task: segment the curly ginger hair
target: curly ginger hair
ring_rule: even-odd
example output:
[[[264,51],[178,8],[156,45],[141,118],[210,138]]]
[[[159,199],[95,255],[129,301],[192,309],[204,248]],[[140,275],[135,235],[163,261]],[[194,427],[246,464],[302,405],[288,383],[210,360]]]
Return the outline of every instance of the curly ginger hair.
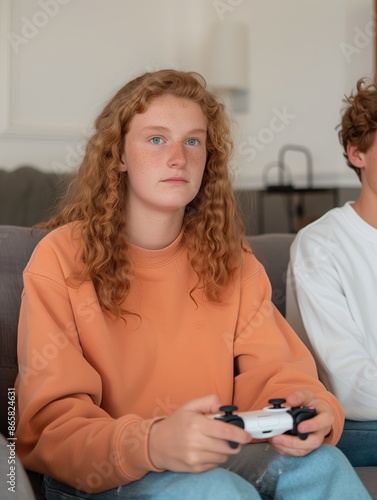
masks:
[[[196,288],[201,287],[209,300],[217,302],[221,300],[222,292],[241,265],[244,233],[244,226],[237,212],[228,166],[233,149],[230,127],[230,120],[223,105],[206,88],[205,80],[197,73],[172,70],[160,70],[137,77],[121,88],[105,107],[95,122],[95,130],[88,142],[83,160],[63,202],[63,208],[41,227],[53,228],[69,223],[78,223],[82,242],[82,253],[83,269],[77,277],[81,281],[92,279],[101,307],[119,317],[129,312],[122,306],[130,288],[130,263],[127,254],[127,227],[125,214],[127,197],[127,173],[119,170],[126,137],[133,116],[146,110],[151,101],[157,97],[167,94],[192,100],[199,104],[208,122],[207,141],[207,160],[200,189],[196,197],[186,207],[183,224],[184,237],[188,250],[189,260],[198,277]]]

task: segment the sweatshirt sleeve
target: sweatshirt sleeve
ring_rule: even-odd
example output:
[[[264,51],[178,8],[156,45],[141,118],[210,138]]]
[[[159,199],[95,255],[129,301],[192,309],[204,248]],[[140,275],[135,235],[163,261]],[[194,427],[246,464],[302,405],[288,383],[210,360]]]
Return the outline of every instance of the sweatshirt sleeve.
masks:
[[[335,444],[340,438],[344,422],[344,416],[342,408],[336,399],[323,385],[318,379],[315,363],[313,358],[308,350],[273,304],[271,300],[271,286],[264,268],[258,263],[254,270],[245,271],[242,287],[239,319],[234,346],[235,367],[236,371],[235,385],[234,404],[245,411],[260,409],[268,405],[268,400],[272,398],[284,398],[296,390],[310,390],[319,398],[326,400],[331,406],[334,412],[335,418],[332,431],[324,442]]]
[[[351,310],[350,303],[356,304],[356,310],[363,311],[356,291],[348,295],[349,287],[347,291],[342,279],[342,273],[346,281],[350,280],[347,269],[342,269],[340,254],[344,250],[326,237],[313,229],[300,232],[293,243],[291,250],[291,267],[293,278],[293,288],[306,332],[316,355],[324,368],[334,391],[343,407],[347,418],[358,420],[377,420],[377,384],[375,383],[377,371],[377,361],[368,349],[365,339],[367,335],[373,336],[373,332],[366,332],[361,327],[362,321],[356,322]]]
[[[19,373],[16,385],[18,404],[17,449],[25,467],[55,477],[78,489],[91,492],[101,492],[140,479],[149,471],[156,471],[148,456],[148,440],[151,427],[156,418],[146,419],[130,414],[114,418],[101,408],[101,401],[107,396],[103,393],[101,378],[94,365],[85,358],[80,341],[79,333],[76,329],[73,310],[65,280],[60,275],[59,265],[57,261],[50,271],[39,274],[29,266],[24,273],[24,284],[19,325],[18,348]],[[43,253],[33,256],[39,263],[38,270],[45,257]]]

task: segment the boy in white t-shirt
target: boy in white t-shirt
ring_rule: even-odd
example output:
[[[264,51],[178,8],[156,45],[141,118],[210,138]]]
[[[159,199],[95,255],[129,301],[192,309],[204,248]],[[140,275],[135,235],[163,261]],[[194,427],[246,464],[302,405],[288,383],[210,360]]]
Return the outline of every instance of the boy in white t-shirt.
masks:
[[[361,191],[356,201],[346,203],[342,208],[335,208],[299,232],[291,248],[291,266],[294,291],[305,328],[317,360],[319,368],[324,370],[333,391],[345,410],[346,420],[343,435],[338,445],[354,466],[377,466],[377,134],[377,83],[367,83],[364,78],[357,82],[357,92],[344,99],[346,104],[339,129],[339,137],[348,166],[354,170],[361,182]]]

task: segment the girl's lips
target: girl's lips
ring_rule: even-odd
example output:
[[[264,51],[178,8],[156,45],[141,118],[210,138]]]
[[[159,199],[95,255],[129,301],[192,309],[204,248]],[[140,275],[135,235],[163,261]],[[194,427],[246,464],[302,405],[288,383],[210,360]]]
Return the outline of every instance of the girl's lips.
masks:
[[[182,178],[170,178],[166,179],[162,182],[173,183],[187,183],[188,181],[186,179]]]

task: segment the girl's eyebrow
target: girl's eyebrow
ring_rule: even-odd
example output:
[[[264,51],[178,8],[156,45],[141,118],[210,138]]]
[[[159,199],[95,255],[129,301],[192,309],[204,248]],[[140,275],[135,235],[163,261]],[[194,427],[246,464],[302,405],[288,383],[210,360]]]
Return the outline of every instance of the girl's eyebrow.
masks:
[[[142,131],[143,130],[145,131],[158,132],[165,132],[171,130],[167,127],[161,126],[155,125],[157,126],[149,126],[143,127]],[[207,130],[203,128],[196,128],[187,132],[187,135],[196,134],[206,134]]]

